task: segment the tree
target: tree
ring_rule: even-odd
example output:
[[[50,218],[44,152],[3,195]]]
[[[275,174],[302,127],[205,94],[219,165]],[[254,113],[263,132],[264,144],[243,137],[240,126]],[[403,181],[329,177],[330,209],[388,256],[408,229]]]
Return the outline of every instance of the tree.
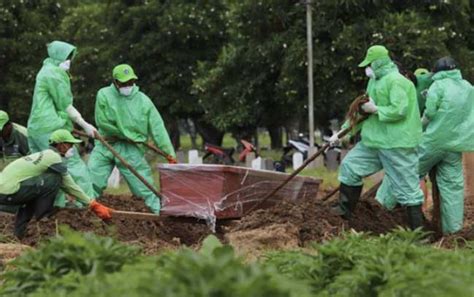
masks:
[[[41,67],[42,60],[47,57],[46,44],[55,39],[55,30],[63,17],[64,17],[67,5],[71,5],[71,1],[55,1],[51,0],[39,1],[26,0],[22,1],[7,0],[0,3],[0,66],[2,70],[0,74],[0,83],[2,87],[0,91],[0,108],[7,110],[13,120],[25,124],[30,111],[36,74]]]

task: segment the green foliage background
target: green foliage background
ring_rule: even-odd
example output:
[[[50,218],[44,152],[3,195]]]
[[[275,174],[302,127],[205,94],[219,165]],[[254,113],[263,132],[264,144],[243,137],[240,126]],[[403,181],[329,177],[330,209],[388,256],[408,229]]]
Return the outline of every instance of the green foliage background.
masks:
[[[45,44],[57,38],[75,44],[78,48],[78,55],[71,68],[75,104],[88,120],[93,122],[93,108],[97,90],[110,83],[111,69],[117,64],[126,62],[133,66],[138,74],[140,87],[153,99],[166,121],[169,129],[176,130],[178,119],[192,119],[198,126],[198,131],[243,133],[259,127],[274,128],[305,125],[307,95],[305,6],[294,0],[172,0],[119,0],[113,1],[41,0],[5,0],[0,3],[0,107],[7,110],[15,121],[25,124],[30,110],[35,77],[46,55]],[[445,55],[451,55],[458,60],[464,75],[471,82],[474,77],[474,14],[469,0],[424,0],[420,1],[400,0],[313,0],[313,39],[314,56],[315,112],[317,125],[325,125],[330,118],[342,118],[348,102],[364,89],[366,80],[362,70],[356,67],[371,44],[385,44],[390,50],[393,57],[412,70],[421,67],[430,68],[436,59]]]

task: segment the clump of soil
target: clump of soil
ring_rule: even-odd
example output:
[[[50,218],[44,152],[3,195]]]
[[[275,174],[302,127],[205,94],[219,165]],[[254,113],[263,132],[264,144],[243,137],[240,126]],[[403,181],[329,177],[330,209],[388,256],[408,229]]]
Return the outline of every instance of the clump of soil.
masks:
[[[281,249],[292,249],[297,248],[300,244],[298,238],[299,229],[294,224],[290,223],[285,224],[274,224],[255,229],[247,230],[239,230],[227,233],[225,236],[226,241],[236,249],[239,254],[246,256],[248,260],[256,259],[263,253],[270,249],[274,250]]]
[[[230,232],[241,232],[245,230],[250,230],[266,228],[273,225],[290,224],[297,229],[297,240],[300,246],[304,246],[307,242],[328,240],[338,235],[345,230],[351,229],[379,234],[387,232],[399,226],[404,226],[404,213],[400,209],[390,212],[383,209],[373,200],[364,200],[360,201],[352,218],[348,221],[341,218],[330,213],[331,207],[331,203],[326,203],[318,199],[309,199],[304,201],[289,202],[285,201],[271,208],[258,210],[243,218],[240,224],[235,226]]]

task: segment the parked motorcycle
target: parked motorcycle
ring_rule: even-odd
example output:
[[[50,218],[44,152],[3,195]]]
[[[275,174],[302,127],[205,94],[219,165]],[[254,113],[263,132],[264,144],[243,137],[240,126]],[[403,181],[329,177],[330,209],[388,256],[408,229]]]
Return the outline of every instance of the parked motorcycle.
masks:
[[[303,160],[306,160],[308,157],[309,147],[309,141],[308,137],[300,133],[297,139],[289,140],[287,145],[283,148],[283,152],[280,163],[286,168],[293,166],[293,153],[300,152],[303,156]],[[340,162],[341,146],[337,145],[331,147],[324,152],[323,151],[324,165],[328,167],[334,168],[333,161],[334,157],[338,165]],[[328,142],[331,135],[323,135],[323,145]],[[313,144],[316,149],[319,149],[323,146],[316,143]]]

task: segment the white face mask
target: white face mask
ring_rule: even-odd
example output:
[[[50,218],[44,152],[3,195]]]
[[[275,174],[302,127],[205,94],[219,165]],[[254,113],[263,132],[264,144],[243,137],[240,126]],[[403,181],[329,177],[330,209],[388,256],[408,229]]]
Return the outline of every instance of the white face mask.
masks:
[[[365,68],[365,73],[367,77],[371,78],[375,78],[375,73],[374,73],[372,68],[369,66]]]
[[[119,92],[124,96],[130,96],[133,90],[134,86],[134,85],[132,86],[119,88]]]
[[[70,69],[71,61],[72,60],[67,60],[65,61],[60,64],[59,65],[60,68],[66,71],[68,71]]]
[[[67,159],[72,158],[70,157],[74,156],[74,152],[75,153],[74,147],[72,147],[65,153],[64,157]]]

